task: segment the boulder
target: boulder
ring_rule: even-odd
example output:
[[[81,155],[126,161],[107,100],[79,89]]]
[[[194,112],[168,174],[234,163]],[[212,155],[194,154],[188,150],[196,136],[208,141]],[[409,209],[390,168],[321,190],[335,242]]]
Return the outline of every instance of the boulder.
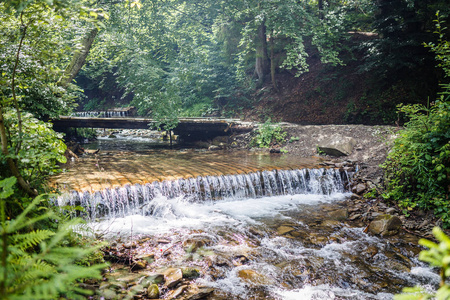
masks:
[[[368,229],[372,234],[384,236],[389,236],[397,234],[402,225],[402,222],[399,217],[386,214],[384,214],[375,218],[369,225]]]
[[[347,137],[338,135],[335,135],[318,143],[318,150],[332,156],[347,156],[351,154],[356,144],[356,140],[351,137]]]

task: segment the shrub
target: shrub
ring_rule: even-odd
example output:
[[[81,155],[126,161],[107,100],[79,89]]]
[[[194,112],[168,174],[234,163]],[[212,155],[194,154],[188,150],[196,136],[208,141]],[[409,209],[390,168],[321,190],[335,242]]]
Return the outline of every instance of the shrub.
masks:
[[[406,114],[409,121],[405,125],[405,129],[399,132],[399,136],[394,142],[393,148],[383,166],[385,172],[386,186],[386,192],[382,195],[386,198],[396,201],[406,212],[416,207],[428,210],[434,210],[435,214],[442,219],[444,227],[450,227],[450,205],[449,201],[450,187],[450,84],[444,84],[444,89],[437,101],[426,107],[420,104],[400,106],[399,111]],[[439,45],[427,44],[435,53],[440,66],[448,78],[450,74],[450,43],[444,40],[443,30],[438,12],[438,20],[436,20],[437,34],[439,34]]]
[[[267,148],[272,146],[276,144],[280,144],[284,142],[286,138],[287,133],[278,125],[271,123],[269,118],[262,126],[257,129],[257,135],[251,140],[251,145],[262,148]]]

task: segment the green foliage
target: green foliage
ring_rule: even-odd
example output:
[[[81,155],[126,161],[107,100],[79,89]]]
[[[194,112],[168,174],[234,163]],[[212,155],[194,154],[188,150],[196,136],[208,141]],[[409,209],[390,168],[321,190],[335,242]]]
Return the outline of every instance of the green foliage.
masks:
[[[433,209],[436,215],[442,219],[446,227],[450,226],[450,205],[448,204],[450,177],[450,104],[443,96],[429,108],[419,105],[413,105],[401,106],[399,110],[407,115],[410,119],[395,141],[387,160],[383,165],[385,172],[387,192],[383,196],[398,202],[400,206],[406,209],[410,209],[416,206],[422,209]]]
[[[407,105],[399,107],[399,111],[405,114],[409,121],[405,125],[405,129],[399,132],[399,136],[394,142],[393,148],[383,166],[386,180],[386,192],[383,197],[396,201],[407,211],[415,207],[423,209],[434,210],[435,214],[441,218],[445,227],[450,227],[450,206],[449,202],[450,188],[450,87],[448,83],[439,98],[429,108],[422,105]],[[440,34],[440,42],[438,46],[430,45],[433,51],[438,54],[437,58],[444,62],[450,58],[450,51],[448,51],[448,42],[443,40],[443,35],[440,30],[440,23],[437,19],[437,27]],[[450,72],[449,65],[443,62],[442,67],[447,74]]]
[[[266,148],[271,147],[277,144],[281,144],[285,142],[286,137],[287,133],[280,127],[282,126],[272,123],[269,119],[256,130],[257,134],[252,140],[250,145],[261,148]]]
[[[8,131],[10,154],[17,162],[25,179],[30,183],[33,188],[39,188],[48,175],[52,175],[60,171],[56,163],[65,163],[66,159],[64,155],[66,147],[62,140],[62,134],[53,131],[50,124],[36,119],[29,113],[22,114],[22,133],[19,134],[17,116],[13,110],[8,110],[4,115],[6,127]],[[6,157],[0,153],[0,165],[4,166],[1,170],[7,170],[6,163]],[[8,176],[1,171],[0,171],[0,175]]]
[[[424,250],[420,252],[419,259],[430,264],[431,266],[440,268],[441,282],[440,287],[433,296],[420,287],[408,288],[403,288],[403,294],[394,296],[394,300],[422,300],[431,299],[444,300],[450,298],[450,286],[446,283],[446,279],[450,276],[450,238],[438,227],[433,228],[433,234],[439,242],[438,244],[425,239],[420,239],[419,244],[430,249],[428,250]]]
[[[5,212],[5,200],[14,194],[13,187],[16,181],[14,176],[0,181],[0,203],[1,225],[0,234],[1,238],[0,245],[1,250],[0,275],[0,293],[4,299],[55,299],[61,297],[72,299],[85,299],[84,295],[91,295],[92,291],[85,290],[77,284],[80,280],[91,278],[101,279],[101,270],[106,266],[97,264],[88,267],[78,264],[78,262],[95,251],[99,247],[85,248],[63,246],[66,237],[72,232],[72,228],[81,222],[76,219],[59,225],[58,229],[54,232],[47,229],[29,229],[41,220],[52,219],[57,222],[56,216],[50,211],[46,211],[35,217],[30,216],[42,200],[42,196],[36,197],[25,210],[14,219],[7,219]]]

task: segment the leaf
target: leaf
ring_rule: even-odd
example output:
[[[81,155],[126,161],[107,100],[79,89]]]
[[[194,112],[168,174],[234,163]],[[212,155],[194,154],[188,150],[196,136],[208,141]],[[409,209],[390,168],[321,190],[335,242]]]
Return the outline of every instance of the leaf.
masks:
[[[10,177],[0,181],[0,189],[1,187],[0,195],[0,199],[5,199],[11,196],[14,192],[13,186],[16,184],[17,180],[15,177]]]

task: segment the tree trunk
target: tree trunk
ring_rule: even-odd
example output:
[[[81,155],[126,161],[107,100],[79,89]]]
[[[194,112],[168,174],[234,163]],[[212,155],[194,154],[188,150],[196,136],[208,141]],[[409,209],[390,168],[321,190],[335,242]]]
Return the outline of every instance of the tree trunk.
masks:
[[[256,45],[256,54],[255,73],[258,79],[258,84],[260,85],[264,82],[264,78],[266,74],[268,74],[269,67],[268,58],[267,46],[266,33],[266,27],[264,21],[259,25],[257,32]]]
[[[82,42],[82,49],[78,52],[75,53],[71,61],[67,67],[62,77],[59,81],[59,85],[63,86],[67,86],[77,75],[80,70],[83,66],[86,60],[88,54],[96,36],[98,33],[97,27],[95,27],[89,31],[87,35]]]
[[[278,88],[275,75],[276,67],[274,51],[274,45],[273,30],[269,40],[270,42],[270,68],[271,78],[272,84],[276,92],[280,91],[278,89]]]
[[[323,20],[322,19],[324,18],[323,9],[323,1],[325,0],[318,0],[318,5],[319,15],[319,19]]]

